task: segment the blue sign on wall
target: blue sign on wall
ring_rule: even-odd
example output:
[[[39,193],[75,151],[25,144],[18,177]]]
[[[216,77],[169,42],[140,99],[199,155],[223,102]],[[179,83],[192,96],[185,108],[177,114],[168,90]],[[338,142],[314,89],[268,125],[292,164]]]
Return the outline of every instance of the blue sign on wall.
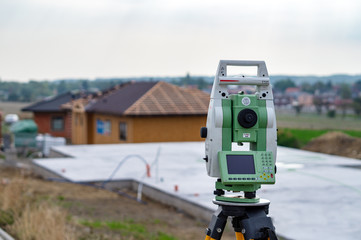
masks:
[[[104,134],[104,122],[98,119],[97,118],[96,125],[96,130],[98,134]]]
[[[107,120],[103,121],[99,119],[97,119],[96,122],[96,128],[97,134],[106,135],[106,136],[110,136],[111,132],[111,124],[110,120]]]

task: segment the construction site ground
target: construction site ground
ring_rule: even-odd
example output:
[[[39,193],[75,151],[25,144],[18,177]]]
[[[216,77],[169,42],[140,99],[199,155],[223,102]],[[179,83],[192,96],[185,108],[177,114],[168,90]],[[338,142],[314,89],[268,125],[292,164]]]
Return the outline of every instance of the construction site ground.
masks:
[[[25,190],[25,196],[35,202],[44,201],[60,207],[67,215],[65,223],[67,231],[71,232],[73,237],[68,239],[156,239],[164,240],[185,239],[204,239],[208,222],[202,222],[185,214],[178,210],[143,197],[145,204],[139,203],[134,199],[135,193],[126,189],[121,190],[126,194],[122,195],[89,186],[68,183],[45,181],[39,176],[35,175],[30,171],[0,164],[0,197],[5,186],[13,181],[22,180]],[[338,133],[330,133],[311,142],[304,149],[320,152],[356,158],[360,158],[360,147],[359,139],[353,139]],[[222,239],[234,239],[234,234],[229,223]],[[26,239],[19,238],[11,227],[2,225],[1,227],[17,239]],[[20,161],[24,167],[28,164],[27,160]],[[33,239],[47,239],[39,237]]]
[[[130,196],[124,196],[105,190],[99,189],[89,186],[67,183],[46,181],[28,171],[1,166],[0,169],[0,174],[2,182],[1,188],[4,188],[4,184],[8,184],[20,178],[24,180],[27,195],[31,194],[31,199],[37,199],[33,201],[45,200],[61,207],[61,209],[67,213],[67,220],[66,222],[68,231],[73,231],[75,239],[159,239],[163,240],[182,239],[204,239],[205,235],[205,229],[208,224],[192,218],[173,208],[158,203],[146,198],[142,199],[147,203],[139,203],[135,200],[130,198],[135,194],[123,188],[124,193]],[[229,228],[222,239],[234,239],[234,233]],[[2,227],[11,234],[15,234],[6,226]]]

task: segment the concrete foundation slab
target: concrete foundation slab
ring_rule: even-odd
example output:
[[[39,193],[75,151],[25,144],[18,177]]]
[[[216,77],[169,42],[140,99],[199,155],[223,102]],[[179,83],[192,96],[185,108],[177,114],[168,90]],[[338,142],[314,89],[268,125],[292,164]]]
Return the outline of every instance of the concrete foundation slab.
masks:
[[[263,186],[257,193],[261,197],[271,200],[270,215],[273,219],[278,233],[290,239],[358,239],[361,234],[359,223],[361,219],[361,174],[360,170],[361,162],[353,159],[280,147],[278,151],[276,185]],[[56,175],[75,182],[107,181],[116,168],[122,163],[119,169],[114,175],[112,180],[119,180],[132,179],[138,182],[143,182],[151,189],[158,189],[158,193],[153,190],[156,197],[161,191],[177,198],[166,200],[174,202],[178,199],[182,199],[196,206],[200,205],[209,212],[215,210],[216,206],[212,203],[215,178],[207,177],[204,160],[204,142],[185,142],[180,143],[158,143],[64,146],[55,147],[54,151],[59,155],[69,156],[67,158],[35,159],[34,163]],[[150,177],[147,176],[146,162],[150,167]],[[124,162],[121,161],[129,155],[134,155]]]

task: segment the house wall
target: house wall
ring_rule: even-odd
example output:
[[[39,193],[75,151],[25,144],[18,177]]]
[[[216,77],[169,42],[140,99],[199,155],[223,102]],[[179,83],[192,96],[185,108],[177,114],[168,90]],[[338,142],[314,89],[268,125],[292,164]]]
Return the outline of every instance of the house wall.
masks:
[[[118,143],[133,142],[133,120],[130,118],[122,117],[111,115],[95,114],[88,114],[88,144],[105,144]],[[111,129],[109,134],[99,134],[97,131],[97,119],[104,122],[109,121]],[[128,136],[127,141],[123,141],[119,139],[119,122],[126,122],[127,126]]]
[[[34,120],[38,127],[38,132],[44,134],[49,134],[56,137],[63,137],[67,139],[67,141],[71,141],[71,131],[72,133],[71,124],[71,114],[68,112],[64,112],[44,113],[34,112]],[[61,131],[53,131],[51,128],[51,121],[52,117],[56,117],[59,116],[63,117],[64,121],[64,129]]]
[[[88,114],[88,144],[129,143],[154,142],[186,141],[200,141],[204,140],[200,136],[200,128],[206,125],[206,116],[161,116],[157,117],[153,116],[149,117],[123,117],[99,114]],[[104,121],[109,121],[111,125],[111,130],[109,134],[100,134],[97,131],[97,120]],[[119,135],[119,123],[124,121],[127,125],[127,140],[125,141],[120,140]]]
[[[88,122],[87,115],[83,112],[73,112],[72,115],[72,134],[71,132],[72,138],[72,144],[88,144]]]
[[[314,105],[313,100],[313,95],[309,94],[301,94],[300,96],[299,94],[298,100],[301,105],[302,103],[302,105],[307,107],[312,106]]]
[[[133,118],[134,133],[134,137],[133,142],[137,143],[142,142],[161,142],[184,141],[200,141],[205,140],[200,137],[200,129],[202,126],[206,126],[206,115],[202,116],[170,116],[148,117],[137,117]]]

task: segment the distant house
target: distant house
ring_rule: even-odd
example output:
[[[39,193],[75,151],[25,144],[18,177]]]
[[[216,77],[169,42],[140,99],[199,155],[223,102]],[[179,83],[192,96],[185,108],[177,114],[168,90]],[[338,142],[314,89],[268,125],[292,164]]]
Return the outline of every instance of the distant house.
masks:
[[[298,100],[299,104],[300,104],[305,107],[310,107],[314,105],[313,99],[313,95],[305,92],[301,92],[298,97]]]
[[[292,101],[291,97],[289,96],[287,96],[281,93],[275,93],[274,96],[274,103],[276,107],[282,107],[291,105]]]
[[[186,89],[164,82],[129,82],[112,88],[95,95],[84,95],[81,97],[69,98],[56,106],[61,109],[57,112],[53,111],[44,116],[36,112],[35,104],[24,109],[29,111],[34,111],[35,120],[41,129],[47,130],[51,134],[56,132],[58,137],[60,132],[48,130],[54,126],[60,128],[60,119],[63,119],[63,135],[70,139],[72,144],[98,144],[121,143],[158,142],[181,141],[201,141],[199,132],[201,127],[205,126],[209,102],[209,94],[197,89]],[[39,125],[48,125],[45,129]]]
[[[301,92],[301,89],[296,87],[290,87],[285,90],[285,95],[291,97],[293,99],[297,99]]]
[[[66,138],[69,143],[72,137],[72,126],[71,115],[72,117],[71,109],[62,106],[71,101],[79,98],[83,96],[83,94],[79,92],[76,93],[68,92],[51,98],[48,98],[41,101],[26,107],[21,110],[33,112],[34,116],[34,120],[38,127],[38,132],[44,134],[49,134],[53,136]]]
[[[96,99],[81,99],[74,101],[72,109],[73,115],[73,127],[72,144],[128,143],[149,142],[188,141],[201,141],[199,131],[201,126],[205,126],[209,100],[209,95],[197,89],[186,89],[164,82],[131,82],[120,86],[104,94]]]

